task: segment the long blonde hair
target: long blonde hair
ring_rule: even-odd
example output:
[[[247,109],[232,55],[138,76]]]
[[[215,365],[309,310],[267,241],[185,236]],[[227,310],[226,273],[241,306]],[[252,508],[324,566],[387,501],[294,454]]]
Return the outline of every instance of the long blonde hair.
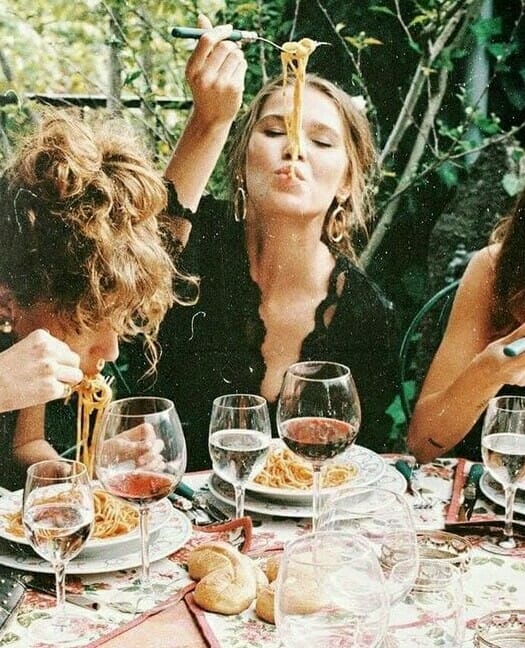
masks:
[[[369,123],[364,113],[353,98],[333,83],[314,74],[306,74],[306,86],[318,90],[331,99],[341,116],[344,127],[344,140],[348,163],[347,178],[351,189],[347,201],[342,204],[349,216],[348,228],[340,242],[330,244],[356,262],[356,254],[354,244],[355,237],[360,234],[367,234],[367,227],[372,215],[371,177],[376,169],[376,153]],[[255,97],[235,129],[228,152],[229,165],[228,170],[231,191],[235,192],[240,179],[245,180],[246,159],[248,144],[255,125],[268,98],[282,89],[283,79],[279,77],[266,84]],[[336,204],[335,198],[327,213],[323,226],[323,240],[329,242],[327,227],[329,217]],[[294,79],[289,79],[287,83],[292,83]]]

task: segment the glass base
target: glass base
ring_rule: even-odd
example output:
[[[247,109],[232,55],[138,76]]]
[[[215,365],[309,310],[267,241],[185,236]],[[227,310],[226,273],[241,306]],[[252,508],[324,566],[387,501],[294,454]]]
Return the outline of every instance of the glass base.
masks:
[[[401,648],[400,644],[399,643],[395,637],[387,632],[383,640],[379,646],[379,648]]]
[[[81,646],[87,644],[97,638],[98,634],[95,631],[92,620],[87,617],[64,614],[55,614],[50,618],[41,618],[31,623],[28,629],[28,633],[31,638],[40,645],[50,644],[49,646],[65,647],[70,646]]]
[[[513,551],[517,549],[525,549],[525,542],[517,540],[514,536],[510,538],[502,535],[500,536],[487,536],[479,543],[479,547],[488,552],[503,555],[507,555],[512,554]]]

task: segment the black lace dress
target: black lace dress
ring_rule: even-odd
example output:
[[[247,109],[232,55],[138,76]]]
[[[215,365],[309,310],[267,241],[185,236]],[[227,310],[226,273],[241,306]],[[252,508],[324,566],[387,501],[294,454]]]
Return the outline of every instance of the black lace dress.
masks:
[[[265,335],[265,327],[259,315],[260,290],[250,277],[242,223],[237,223],[228,212],[227,204],[208,197],[203,199],[197,215],[191,215],[193,227],[189,242],[178,262],[178,266],[201,277],[200,298],[194,307],[173,307],[161,325],[160,338],[162,353],[155,383],[144,390],[173,399],[184,426],[188,450],[188,468],[192,470],[208,467],[210,463],[207,444],[208,428],[213,398],[226,393],[259,393],[265,369],[261,348]],[[357,443],[384,452],[390,421],[384,411],[396,393],[396,338],[392,306],[373,283],[345,257],[338,256],[326,297],[317,307],[314,330],[303,340],[300,360],[317,359],[341,362],[349,366],[357,386],[362,406],[363,420]],[[170,213],[182,215],[183,210],[171,201]],[[275,403],[269,403],[274,421]],[[325,318],[329,315],[329,324],[325,326]]]

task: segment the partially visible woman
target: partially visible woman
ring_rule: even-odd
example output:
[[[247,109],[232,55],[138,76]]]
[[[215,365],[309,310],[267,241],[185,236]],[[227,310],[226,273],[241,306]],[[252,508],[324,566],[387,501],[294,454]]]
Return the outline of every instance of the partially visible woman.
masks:
[[[410,425],[408,441],[411,450],[420,462],[428,462],[454,448],[457,454],[479,460],[481,456],[480,435],[482,417],[489,399],[500,392],[512,393],[525,387],[525,354],[512,358],[503,353],[504,346],[525,335],[525,190],[519,197],[510,216],[495,230],[491,244],[476,253],[468,265],[457,292],[445,334],[424,382]]]
[[[375,166],[375,155],[369,125],[357,102],[330,82],[309,74],[304,95],[303,142],[299,159],[293,166],[283,118],[291,109],[291,86],[283,92],[281,78],[266,85],[256,97],[236,129],[228,155],[232,188],[230,200],[223,202],[200,196],[241,102],[244,66],[231,63],[228,74],[230,101],[218,101],[206,60],[219,58],[217,31],[212,29],[200,40],[188,66],[188,79],[194,91],[195,109],[166,173],[176,191],[171,200],[170,213],[187,218],[193,229],[180,261],[184,268],[201,277],[199,300],[193,308],[172,308],[161,328],[162,354],[155,391],[174,399],[186,430],[190,469],[209,465],[207,433],[212,402],[217,395],[233,392],[261,393],[274,407],[286,368],[296,360],[321,359],[347,363],[356,381],[363,408],[363,422],[358,442],[381,451],[386,443],[385,409],[395,393],[395,336],[392,306],[358,267],[353,242],[369,218],[367,179]],[[223,58],[240,57],[230,42],[221,49]],[[197,149],[190,143],[200,141]]]
[[[142,334],[152,361],[156,361],[155,340],[161,320],[174,299],[172,285],[175,269],[160,236],[158,216],[165,210],[167,196],[165,186],[142,147],[127,127],[117,122],[98,123],[93,129],[69,112],[50,112],[43,117],[33,134],[24,141],[3,175],[0,184],[2,235],[0,239],[0,283],[4,292],[13,335],[20,345],[31,344],[46,348],[54,345],[59,351],[57,359],[45,361],[53,383],[55,398],[72,393],[65,385],[100,371],[106,362],[116,360],[119,351],[118,340]],[[4,463],[3,481],[12,488],[17,465],[22,467],[39,460],[56,457],[56,452],[44,436],[44,405],[22,409],[10,417],[17,419],[11,454],[3,453]],[[9,423],[3,420],[4,448],[10,447]],[[24,406],[23,402],[13,402],[12,408]],[[4,353],[15,353],[16,345]]]

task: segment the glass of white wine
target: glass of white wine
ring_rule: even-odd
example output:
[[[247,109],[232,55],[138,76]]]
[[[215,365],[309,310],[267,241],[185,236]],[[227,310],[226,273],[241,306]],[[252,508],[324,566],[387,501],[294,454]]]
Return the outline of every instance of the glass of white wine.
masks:
[[[32,547],[38,554],[51,563],[56,577],[56,606],[52,619],[39,619],[30,625],[30,634],[45,643],[60,646],[78,642],[79,617],[65,613],[65,572],[68,562],[81,551],[90,535],[94,521],[94,502],[86,467],[83,463],[62,459],[55,459],[35,463],[28,468],[23,497],[23,524],[26,535]]]
[[[491,399],[488,404],[483,425],[481,441],[483,464],[493,478],[502,485],[505,495],[505,522],[503,537],[494,540],[484,541],[481,545],[484,549],[497,553],[503,554],[511,552],[519,545],[513,534],[513,512],[515,495],[517,488],[525,488],[525,397],[517,396],[499,396]]]
[[[244,516],[245,483],[255,476],[262,468],[269,450],[271,439],[271,426],[267,402],[263,397],[249,394],[230,394],[217,397],[213,403],[209,429],[209,449],[214,471],[218,476],[233,485],[235,493],[236,519]]]

